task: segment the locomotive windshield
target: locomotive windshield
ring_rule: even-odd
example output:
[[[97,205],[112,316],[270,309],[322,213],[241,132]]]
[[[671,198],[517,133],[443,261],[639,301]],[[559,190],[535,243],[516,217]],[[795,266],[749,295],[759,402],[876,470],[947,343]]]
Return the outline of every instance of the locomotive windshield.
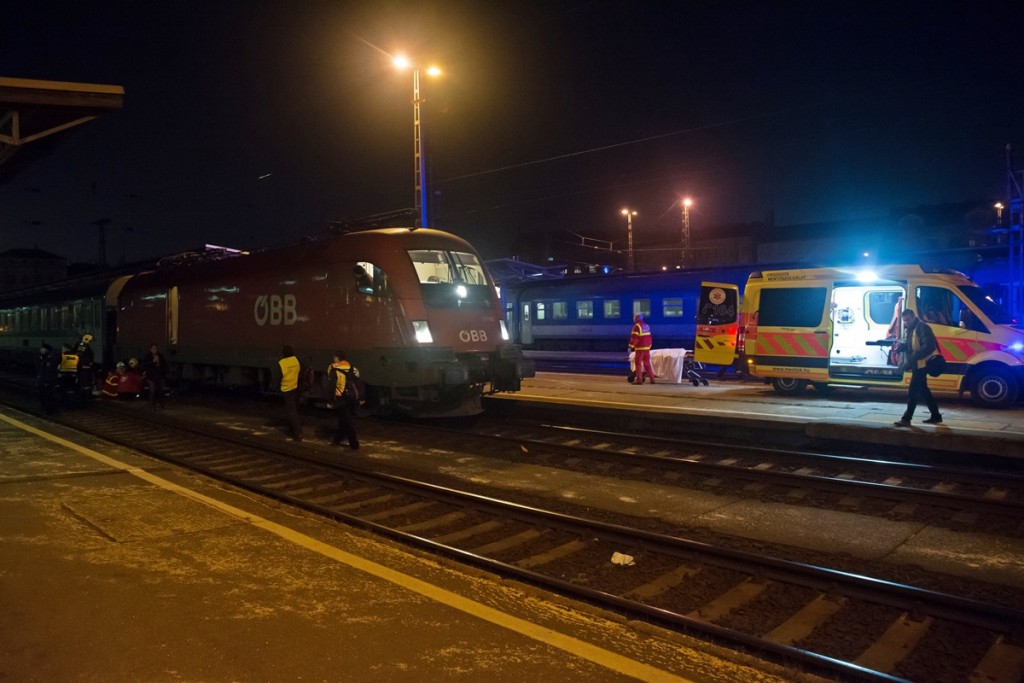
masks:
[[[424,300],[428,305],[439,306],[465,306],[469,305],[490,306],[492,302],[493,289],[489,286],[483,265],[475,254],[467,252],[436,250],[409,250],[409,255],[420,283]]]

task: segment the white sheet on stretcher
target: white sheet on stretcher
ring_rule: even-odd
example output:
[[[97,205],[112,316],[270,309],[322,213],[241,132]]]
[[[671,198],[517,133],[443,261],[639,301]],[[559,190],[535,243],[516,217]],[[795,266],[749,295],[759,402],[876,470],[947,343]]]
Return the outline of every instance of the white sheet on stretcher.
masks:
[[[651,363],[658,382],[671,383],[678,383],[689,382],[689,378],[685,378],[684,363],[688,349],[656,349],[651,351]],[[631,370],[635,371],[634,359],[636,354],[630,351],[629,358]]]

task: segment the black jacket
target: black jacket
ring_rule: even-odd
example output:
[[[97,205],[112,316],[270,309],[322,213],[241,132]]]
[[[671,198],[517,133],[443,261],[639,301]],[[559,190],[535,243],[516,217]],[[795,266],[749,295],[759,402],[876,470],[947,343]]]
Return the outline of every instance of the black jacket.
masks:
[[[56,385],[58,380],[58,361],[54,354],[51,352],[44,355],[40,355],[37,360],[37,382],[40,387],[48,387]]]
[[[915,323],[907,328],[902,347],[904,355],[903,366],[905,372],[924,367],[924,361],[938,352],[937,340],[929,325],[918,318]],[[912,336],[916,338],[916,346],[913,342]]]

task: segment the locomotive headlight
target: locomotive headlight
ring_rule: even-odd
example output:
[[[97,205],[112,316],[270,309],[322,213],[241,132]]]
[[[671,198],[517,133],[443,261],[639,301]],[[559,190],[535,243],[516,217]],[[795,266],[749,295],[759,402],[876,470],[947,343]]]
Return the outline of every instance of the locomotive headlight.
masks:
[[[412,323],[414,330],[416,340],[420,343],[432,343],[433,341],[431,333],[429,329],[429,325],[427,321],[413,321]]]
[[[505,320],[499,320],[500,325],[500,329],[501,337],[503,341],[509,341],[510,337],[508,331]]]
[[[466,298],[468,293],[466,287],[463,285],[456,285],[455,292],[458,298],[462,299]]]

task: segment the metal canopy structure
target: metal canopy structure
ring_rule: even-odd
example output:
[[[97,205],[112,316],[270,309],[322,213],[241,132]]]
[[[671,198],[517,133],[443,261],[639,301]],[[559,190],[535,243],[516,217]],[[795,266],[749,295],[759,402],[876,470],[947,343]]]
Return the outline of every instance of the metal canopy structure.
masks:
[[[51,138],[56,134],[92,120],[101,114],[123,107],[124,91],[123,86],[49,81],[0,77],[0,163],[1,171],[8,171],[10,159],[23,150],[34,148],[28,144]],[[33,154],[18,154],[19,164],[30,161]],[[0,182],[11,173],[0,172]]]

